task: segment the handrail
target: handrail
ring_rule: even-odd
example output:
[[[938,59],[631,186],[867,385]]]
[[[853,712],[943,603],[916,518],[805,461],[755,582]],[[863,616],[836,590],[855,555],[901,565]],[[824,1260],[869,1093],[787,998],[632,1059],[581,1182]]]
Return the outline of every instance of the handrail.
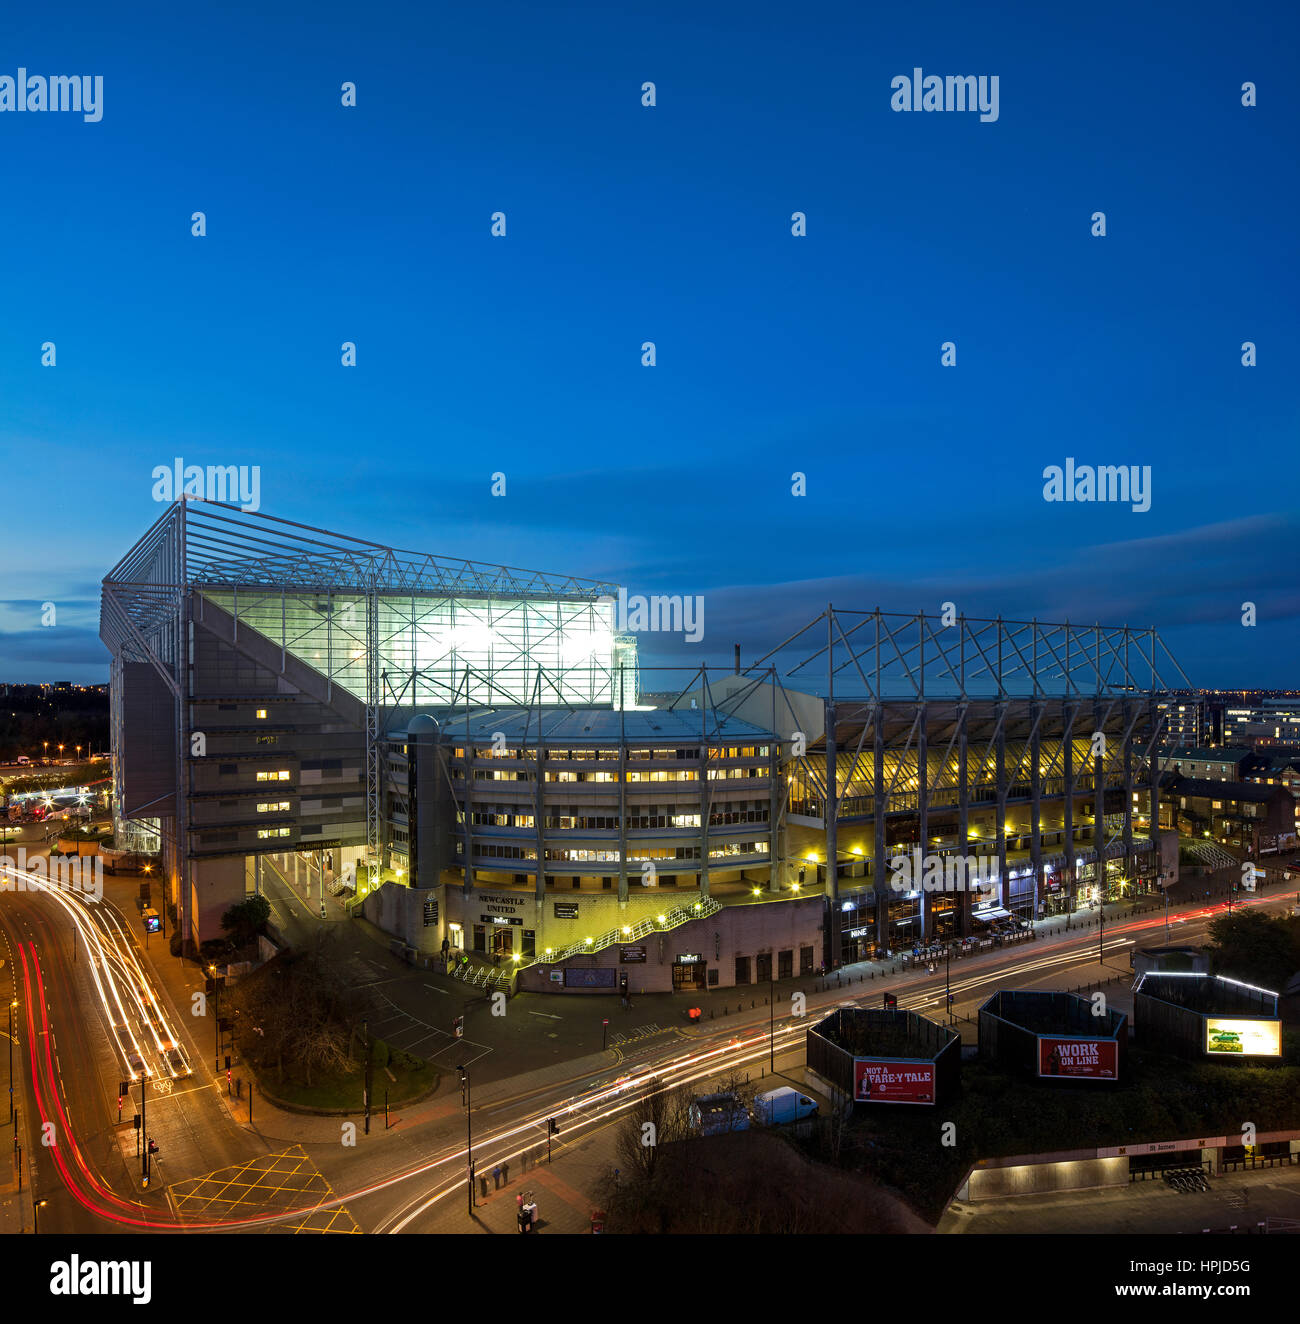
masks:
[[[594,953],[614,945],[629,943],[656,933],[668,932],[684,924],[709,917],[722,909],[722,904],[712,897],[705,897],[688,908],[676,906],[661,918],[643,919],[632,925],[612,929],[594,938],[575,943],[558,951],[550,950],[519,964],[516,968],[537,964],[557,964],[577,955]]]

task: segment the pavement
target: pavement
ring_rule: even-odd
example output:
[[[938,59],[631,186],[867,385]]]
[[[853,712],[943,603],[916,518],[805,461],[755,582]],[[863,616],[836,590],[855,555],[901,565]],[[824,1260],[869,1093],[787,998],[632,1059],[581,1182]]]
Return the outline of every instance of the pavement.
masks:
[[[1209,1192],[1177,1192],[1158,1180],[1136,1181],[1114,1188],[1005,1197],[972,1203],[954,1203],[943,1215],[936,1230],[941,1234],[1045,1235],[1075,1233],[1197,1234],[1202,1232],[1255,1231],[1260,1223],[1283,1221],[1300,1227],[1300,1168],[1288,1166],[1211,1176]]]

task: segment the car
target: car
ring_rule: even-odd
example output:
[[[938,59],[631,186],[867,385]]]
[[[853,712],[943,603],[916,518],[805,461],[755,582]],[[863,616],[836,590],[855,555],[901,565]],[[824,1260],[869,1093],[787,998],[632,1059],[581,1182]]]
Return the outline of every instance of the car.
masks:
[[[164,1065],[166,1073],[174,1078],[186,1077],[194,1073],[182,1049],[174,1044],[165,1048],[158,1054]]]
[[[114,1025],[114,1035],[128,1066],[133,1081],[153,1074],[147,1067],[135,1044],[130,1028],[125,1025]]]
[[[652,1067],[646,1063],[634,1068],[628,1073],[617,1078],[613,1086],[616,1091],[621,1093],[632,1088],[635,1084],[640,1083],[639,1079],[651,1071]]]
[[[31,766],[31,761],[29,757],[24,756],[20,756],[14,760],[15,766]]]

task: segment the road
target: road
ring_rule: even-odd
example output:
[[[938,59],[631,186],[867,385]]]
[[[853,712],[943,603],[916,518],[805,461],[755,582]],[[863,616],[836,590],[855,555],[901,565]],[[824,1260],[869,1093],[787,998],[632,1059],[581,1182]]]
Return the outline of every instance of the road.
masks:
[[[258,1160],[276,1143],[235,1126],[208,1063],[208,1043],[195,1043],[190,1025],[148,981],[128,927],[107,910],[93,919],[103,948],[92,961],[94,942],[62,897],[12,892],[0,912],[6,965],[25,1016],[23,1105],[66,1138],[38,1163],[38,1193],[49,1200],[42,1229],[70,1231],[177,1227],[177,1213],[157,1190],[140,1191],[133,1149],[124,1154],[116,1130],[117,1085],[124,1062],[110,1031],[119,995],[148,1013],[161,1038],[180,1041],[196,1074],[182,1082],[156,1072],[169,1092],[149,1099],[148,1129],[160,1142],[163,1184],[172,1191],[192,1177]],[[683,1086],[702,1089],[733,1068],[752,1069],[774,1054],[778,1065],[799,1063],[808,1019],[844,1001],[875,1006],[886,987],[904,1007],[941,1016],[946,974],[940,966],[933,975],[921,970],[878,981],[808,992],[802,1016],[783,1006],[770,1031],[766,1006],[687,1031],[675,1026],[610,1053],[596,1053],[550,1027],[570,1009],[551,1000],[515,998],[499,1030],[532,1041],[557,1035],[555,1065],[543,1071],[509,1070],[505,1053],[490,1072],[472,1064],[474,1156],[478,1172],[545,1151],[548,1118],[558,1121],[557,1161],[569,1146],[616,1124],[650,1092]],[[435,1100],[385,1132],[381,1120],[348,1143],[345,1122],[288,1118],[306,1163],[322,1180],[287,1208],[248,1212],[246,1218],[188,1209],[189,1226],[259,1229],[290,1225],[304,1210],[346,1210],[363,1231],[445,1231],[447,1217],[466,1200],[466,1120],[453,1073]],[[1100,965],[1095,927],[968,957],[952,967],[955,1012],[968,1039],[978,1005],[997,987],[1069,988],[1128,973],[1132,946],[1164,940],[1164,915],[1154,913],[1106,924],[1104,963]],[[273,884],[277,909],[295,908],[305,942],[331,927],[351,954],[354,943],[338,921],[319,922],[281,883]],[[1170,938],[1198,943],[1223,905],[1198,905],[1173,913]],[[1292,903],[1289,894],[1246,899],[1241,905],[1278,912]],[[665,996],[663,1009],[643,1011],[671,1021],[673,1000]],[[102,985],[112,977],[119,980],[116,996]]]

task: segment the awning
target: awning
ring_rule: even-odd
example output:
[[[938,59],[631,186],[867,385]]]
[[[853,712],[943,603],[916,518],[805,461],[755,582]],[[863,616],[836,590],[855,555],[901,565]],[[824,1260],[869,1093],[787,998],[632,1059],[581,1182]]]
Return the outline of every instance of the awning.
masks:
[[[1010,918],[1011,912],[1004,908],[998,907],[980,911],[971,912],[973,919],[985,922],[1000,918]]]

